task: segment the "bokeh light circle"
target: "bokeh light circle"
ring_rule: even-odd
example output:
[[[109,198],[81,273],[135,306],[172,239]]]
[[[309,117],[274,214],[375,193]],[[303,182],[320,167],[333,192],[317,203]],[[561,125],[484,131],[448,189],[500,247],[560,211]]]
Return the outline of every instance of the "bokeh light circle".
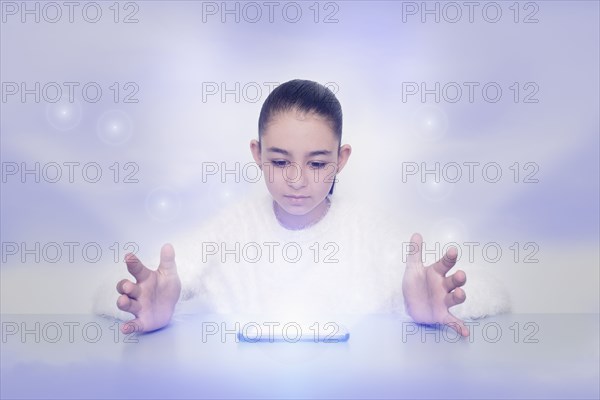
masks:
[[[437,202],[446,199],[453,191],[455,184],[448,182],[441,178],[437,183],[433,177],[427,176],[427,180],[424,182],[418,182],[418,191],[421,197],[429,201],[433,202]]]
[[[166,187],[159,187],[154,189],[147,195],[145,203],[147,214],[153,219],[160,222],[168,222],[177,218],[181,210],[182,205],[180,197],[178,193],[171,189]]]
[[[120,110],[111,110],[104,113],[99,119],[97,123],[97,134],[102,141],[108,145],[117,146],[124,144],[130,139],[133,133],[133,123],[130,117],[124,112]]]
[[[448,119],[446,113],[441,108],[430,105],[425,105],[416,110],[412,119],[413,131],[415,135],[427,141],[436,141],[445,136],[448,128]]]
[[[46,108],[46,117],[49,124],[54,128],[60,131],[65,131],[70,130],[78,126],[82,118],[82,108],[80,104],[76,102],[61,101],[54,103],[49,103]]]
[[[468,232],[466,226],[459,220],[455,218],[446,218],[441,220],[434,224],[432,228],[432,232],[435,236],[435,240],[439,240],[443,243],[452,242],[460,243],[463,242],[468,241]]]

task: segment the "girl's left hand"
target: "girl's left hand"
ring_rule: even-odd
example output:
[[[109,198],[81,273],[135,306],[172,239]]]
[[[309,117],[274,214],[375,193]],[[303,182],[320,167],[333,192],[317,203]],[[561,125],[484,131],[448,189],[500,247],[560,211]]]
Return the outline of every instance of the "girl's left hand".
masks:
[[[416,232],[411,238],[412,251],[408,253],[407,264],[402,283],[405,306],[408,314],[416,323],[433,324],[443,324],[449,326],[463,336],[469,336],[469,330],[462,321],[450,313],[449,308],[465,301],[466,297],[464,290],[460,288],[466,281],[466,274],[460,270],[449,276],[445,276],[456,263],[457,255],[456,247],[450,247],[442,258],[432,265],[425,267],[422,261],[422,236]]]

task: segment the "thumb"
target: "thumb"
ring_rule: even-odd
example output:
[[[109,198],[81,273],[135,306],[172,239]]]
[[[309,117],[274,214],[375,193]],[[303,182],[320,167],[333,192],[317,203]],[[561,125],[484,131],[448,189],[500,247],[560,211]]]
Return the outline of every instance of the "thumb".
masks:
[[[169,242],[161,247],[160,263],[157,269],[164,273],[177,273],[176,265],[175,260],[175,252],[173,246]]]
[[[411,237],[410,242],[408,246],[407,261],[407,267],[416,267],[422,264],[422,236],[418,233],[414,233]]]

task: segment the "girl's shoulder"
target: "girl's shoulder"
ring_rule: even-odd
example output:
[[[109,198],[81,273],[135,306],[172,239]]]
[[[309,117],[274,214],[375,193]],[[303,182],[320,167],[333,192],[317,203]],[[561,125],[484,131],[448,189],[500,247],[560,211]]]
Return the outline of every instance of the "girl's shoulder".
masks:
[[[344,196],[340,196],[334,200],[337,204],[339,214],[345,219],[350,222],[362,231],[374,235],[379,234],[388,235],[402,234],[406,229],[406,225],[396,210],[382,205],[374,201],[365,198],[361,198]]]

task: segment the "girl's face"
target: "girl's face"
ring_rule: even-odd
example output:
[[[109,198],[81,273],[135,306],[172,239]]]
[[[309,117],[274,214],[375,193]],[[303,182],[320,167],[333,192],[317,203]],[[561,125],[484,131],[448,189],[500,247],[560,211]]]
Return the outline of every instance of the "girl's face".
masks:
[[[260,148],[257,140],[251,141],[251,148],[255,161],[261,166],[268,190],[279,207],[279,212],[297,222],[311,223],[310,219],[322,216],[323,208],[327,206],[325,200],[334,182],[335,177],[343,168],[351,152],[351,147],[347,145],[339,147],[339,142],[326,119],[314,113],[305,113],[292,110],[273,116],[263,133]]]

